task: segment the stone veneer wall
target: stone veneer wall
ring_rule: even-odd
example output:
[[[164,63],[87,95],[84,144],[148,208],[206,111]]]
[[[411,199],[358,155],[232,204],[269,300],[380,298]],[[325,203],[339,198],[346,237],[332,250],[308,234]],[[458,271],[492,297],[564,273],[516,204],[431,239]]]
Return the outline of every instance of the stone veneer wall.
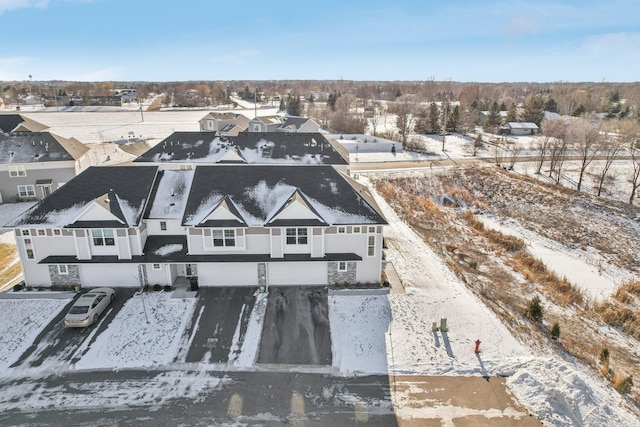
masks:
[[[66,286],[81,285],[80,279],[79,266],[77,265],[67,265],[68,274],[59,274],[57,265],[48,265],[48,268],[52,287],[53,286]]]
[[[347,271],[338,271],[338,262],[328,262],[328,285],[345,284],[356,284],[356,265],[357,265],[355,261],[346,262]]]

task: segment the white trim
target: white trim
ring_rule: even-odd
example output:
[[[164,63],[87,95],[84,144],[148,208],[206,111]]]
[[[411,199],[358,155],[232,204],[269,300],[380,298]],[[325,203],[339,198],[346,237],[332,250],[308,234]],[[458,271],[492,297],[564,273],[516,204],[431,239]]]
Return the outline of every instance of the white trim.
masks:
[[[68,265],[64,264],[57,264],[58,274],[63,275],[68,275]]]
[[[346,272],[347,270],[347,262],[345,261],[338,261],[338,271],[341,272]]]
[[[24,165],[10,165],[8,166],[9,176],[12,178],[22,177],[26,177],[27,176],[26,169]]]
[[[19,197],[23,198],[30,197],[35,197],[36,195],[35,190],[35,186],[33,185],[28,184],[24,185],[19,185],[17,186],[18,192]],[[27,194],[22,195],[23,192]]]

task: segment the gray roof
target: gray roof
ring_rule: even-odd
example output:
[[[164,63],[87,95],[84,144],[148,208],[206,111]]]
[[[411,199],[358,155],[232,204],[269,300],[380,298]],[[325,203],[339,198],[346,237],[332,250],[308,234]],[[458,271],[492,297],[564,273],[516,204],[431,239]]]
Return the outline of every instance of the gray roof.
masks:
[[[527,122],[509,122],[507,125],[512,129],[539,129],[539,128],[535,123]]]
[[[321,133],[296,133],[270,132],[266,133],[256,132],[242,132],[235,136],[217,136],[211,132],[175,132],[135,160],[136,163],[170,163],[175,162],[179,163],[212,164],[223,161],[230,150],[236,150],[239,156],[244,162],[252,164],[293,164],[318,165],[325,164],[342,165],[347,164],[346,160],[339,154]]]
[[[301,167],[297,166],[229,165],[225,166],[197,166],[194,171],[160,171],[157,166],[128,167],[124,166],[98,167],[89,168],[9,223],[9,227],[33,226],[79,228],[125,228],[139,225],[143,218],[180,220],[184,226],[212,227],[231,226],[239,227],[254,226],[301,226],[367,224],[387,224],[385,219],[368,200],[368,195],[362,188],[356,189],[347,178],[331,166]],[[308,207],[310,214],[305,218],[285,219],[277,216],[294,199]],[[96,203],[108,210],[115,218],[104,221],[83,220],[83,212]],[[228,211],[239,220],[213,220],[208,217],[224,201]]]
[[[45,132],[16,132],[14,133],[0,133],[0,163],[11,164],[16,164],[38,162],[67,161],[77,159],[89,149],[75,139],[67,139]]]

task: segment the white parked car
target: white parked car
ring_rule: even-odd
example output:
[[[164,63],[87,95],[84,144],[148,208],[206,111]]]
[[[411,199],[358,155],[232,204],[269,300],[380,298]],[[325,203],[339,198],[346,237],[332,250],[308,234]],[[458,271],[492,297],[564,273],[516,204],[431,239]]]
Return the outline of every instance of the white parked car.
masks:
[[[115,297],[115,291],[110,288],[96,288],[80,296],[72,306],[64,319],[65,326],[70,327],[85,327],[96,323],[99,317],[106,309]]]

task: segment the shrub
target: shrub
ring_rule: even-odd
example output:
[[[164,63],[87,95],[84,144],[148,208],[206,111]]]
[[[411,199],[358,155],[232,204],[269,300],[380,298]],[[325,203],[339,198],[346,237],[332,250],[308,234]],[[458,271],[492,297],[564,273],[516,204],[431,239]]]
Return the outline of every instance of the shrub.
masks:
[[[614,379],[614,386],[617,391],[622,394],[629,394],[633,387],[633,380],[632,376],[628,376],[623,378],[623,376],[617,373]]]
[[[165,285],[163,289],[166,292],[171,292],[172,290],[172,289],[171,285]]]
[[[560,327],[558,323],[554,323],[551,330],[551,334],[552,338],[557,340],[560,336]]]
[[[601,351],[600,356],[600,364],[605,365],[609,365],[610,355],[608,348],[605,348]]]
[[[158,291],[162,290],[162,286],[159,284],[154,284],[153,287],[153,291],[156,292],[160,292]]]
[[[21,291],[23,288],[23,284],[19,283],[15,285],[14,284],[13,289],[15,291]]]
[[[539,296],[535,296],[529,303],[525,313],[527,317],[537,322],[541,322],[543,318],[544,310],[540,300]]]

